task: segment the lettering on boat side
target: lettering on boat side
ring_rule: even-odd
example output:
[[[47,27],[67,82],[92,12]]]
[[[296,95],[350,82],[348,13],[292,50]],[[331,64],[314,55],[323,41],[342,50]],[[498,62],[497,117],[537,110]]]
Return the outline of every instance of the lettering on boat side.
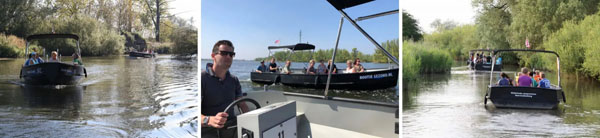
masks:
[[[70,69],[61,69],[62,72],[65,72],[65,74],[73,74],[73,71]]]
[[[526,97],[531,98],[537,94],[535,93],[530,93],[516,92],[512,92],[510,93],[516,97]]]
[[[394,75],[391,73],[380,73],[382,74],[366,75],[359,76],[359,79],[363,80],[364,79],[378,79],[387,77],[391,77]]]
[[[365,79],[371,79],[374,77],[371,75],[363,75],[358,77],[360,78],[358,79],[362,79],[360,80]]]
[[[28,74],[41,74],[42,72],[41,68],[37,68],[36,70],[29,70],[25,72]]]

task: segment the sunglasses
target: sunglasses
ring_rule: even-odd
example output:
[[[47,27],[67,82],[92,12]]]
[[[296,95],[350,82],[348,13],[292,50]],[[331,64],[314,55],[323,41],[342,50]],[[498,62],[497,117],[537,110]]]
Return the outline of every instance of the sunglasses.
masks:
[[[224,56],[231,55],[229,56],[233,57],[235,56],[235,52],[224,51],[220,51],[216,54],[221,54],[219,55]]]

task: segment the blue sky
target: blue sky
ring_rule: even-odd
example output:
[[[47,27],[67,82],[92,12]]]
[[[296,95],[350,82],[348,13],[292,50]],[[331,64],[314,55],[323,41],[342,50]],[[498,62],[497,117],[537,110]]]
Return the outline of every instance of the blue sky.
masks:
[[[310,0],[256,1],[209,0],[211,1],[202,1],[201,6],[201,47],[200,52],[203,59],[210,58],[210,53],[213,44],[219,40],[227,39],[233,42],[235,49],[236,55],[235,59],[247,59],[251,60],[257,57],[264,57],[268,56],[267,46],[277,45],[273,42],[280,40],[279,45],[289,45],[299,43],[299,31],[302,30],[302,42],[307,42],[315,45],[317,49],[327,49],[334,48],[339,22],[341,16],[338,11],[325,0]],[[399,38],[399,14],[395,14],[358,22],[359,25],[379,43]],[[348,21],[344,21],[339,47],[350,50],[355,47],[364,53],[370,54],[374,53],[375,46],[354,27]],[[359,17],[391,10],[399,9],[398,0],[379,0],[343,10],[353,19]]]

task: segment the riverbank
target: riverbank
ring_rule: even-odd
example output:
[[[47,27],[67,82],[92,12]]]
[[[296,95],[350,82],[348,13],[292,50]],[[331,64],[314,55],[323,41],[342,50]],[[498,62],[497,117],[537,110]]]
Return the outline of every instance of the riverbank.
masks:
[[[403,81],[410,81],[414,80],[418,78],[418,74],[425,74],[448,73],[453,65],[453,59],[448,51],[445,51],[430,45],[421,42],[403,41],[403,62],[402,60],[403,67],[402,71],[403,73]]]

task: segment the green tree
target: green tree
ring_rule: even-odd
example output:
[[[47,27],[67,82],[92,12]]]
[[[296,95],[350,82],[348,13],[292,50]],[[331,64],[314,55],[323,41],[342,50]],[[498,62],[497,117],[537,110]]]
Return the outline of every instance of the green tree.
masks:
[[[572,21],[566,21],[563,25],[563,27],[551,35],[547,41],[545,41],[544,45],[549,50],[555,51],[559,54],[561,59],[560,66],[562,72],[575,72],[576,74],[585,73],[584,75],[600,79],[600,66],[598,66],[597,62],[600,58],[597,53],[600,51],[600,49],[597,45],[600,40],[597,39],[600,34],[600,27],[596,25],[600,20],[600,15],[596,14],[585,17],[585,19],[580,22]],[[547,69],[556,69],[556,61],[551,58],[544,58],[549,60],[545,61]]]
[[[179,56],[187,56],[197,54],[198,43],[197,42],[197,36],[198,32],[196,28],[192,25],[194,20],[190,20],[189,22],[182,19],[176,18],[174,30],[169,37],[174,43],[173,49],[174,53],[178,55]]]
[[[442,22],[441,19],[436,19],[429,25],[434,28],[436,32],[440,32],[446,30],[450,30],[458,26],[458,23],[454,21],[450,20],[449,20]]]
[[[399,39],[395,39],[393,40],[389,40],[385,42],[382,43],[382,47],[383,47],[393,56],[397,58],[399,58]],[[390,60],[388,58],[383,51],[379,49],[375,49],[375,52],[372,57],[372,62],[381,63],[386,63]]]
[[[480,9],[477,11],[476,20],[477,27],[476,31],[480,41],[478,46],[474,48],[506,49],[509,48],[508,35],[508,30],[511,23],[511,15],[508,9],[509,5],[514,2],[510,0],[500,0],[496,2],[487,0],[474,0],[473,5]]]
[[[403,31],[402,29],[402,34],[403,40],[409,40],[418,41],[422,39],[422,32],[420,28],[416,19],[414,19],[412,15],[403,10],[402,13],[403,18],[402,23]]]
[[[434,32],[431,34],[426,34],[424,37],[424,43],[430,43],[441,49],[448,50],[453,59],[464,59],[468,58],[468,54],[469,50],[476,49],[480,44],[478,38],[477,30],[476,26],[472,25],[462,25],[449,30],[443,30]]]
[[[143,13],[140,17],[142,18],[142,23],[143,23],[147,25],[153,25],[155,30],[154,32],[156,40],[156,41],[160,41],[160,28],[162,23],[161,19],[167,17],[168,13],[168,2],[165,0],[143,0],[145,13],[144,11]]]

